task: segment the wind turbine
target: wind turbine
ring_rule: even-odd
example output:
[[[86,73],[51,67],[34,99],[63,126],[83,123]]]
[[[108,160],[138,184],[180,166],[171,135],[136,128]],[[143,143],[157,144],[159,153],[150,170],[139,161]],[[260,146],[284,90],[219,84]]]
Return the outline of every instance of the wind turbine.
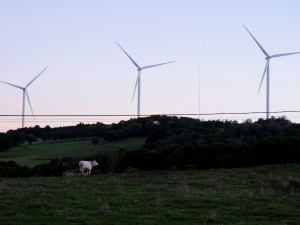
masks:
[[[300,52],[286,53],[279,54],[269,55],[266,51],[254,37],[250,32],[245,25],[243,25],[248,32],[254,40],[265,56],[266,62],[266,63],[262,77],[259,88],[258,93],[259,94],[261,87],[263,81],[266,73],[267,73],[266,88],[267,88],[266,93],[266,119],[269,119],[270,93],[270,86],[269,82],[270,76],[270,62],[271,58],[280,57],[295,54],[299,54]]]
[[[116,42],[118,45],[122,50],[128,57],[136,67],[138,72],[138,73],[136,81],[133,95],[132,100],[132,102],[135,94],[135,93],[137,86],[138,88],[138,92],[137,109],[137,116],[139,119],[140,115],[140,103],[141,85],[141,71],[144,69],[146,69],[162,65],[170,63],[173,63],[174,61],[167,62],[158,64],[145,66],[141,67],[135,62],[123,48]]]
[[[31,104],[30,100],[29,95],[26,89],[47,69],[47,67],[43,70],[32,80],[24,87],[19,86],[17,85],[2,81],[0,81],[1,82],[9,85],[20,89],[23,91],[23,98],[22,115],[22,128],[24,128],[24,122],[25,106],[25,94],[27,99],[27,100],[31,109],[31,111],[34,118],[34,115]]]

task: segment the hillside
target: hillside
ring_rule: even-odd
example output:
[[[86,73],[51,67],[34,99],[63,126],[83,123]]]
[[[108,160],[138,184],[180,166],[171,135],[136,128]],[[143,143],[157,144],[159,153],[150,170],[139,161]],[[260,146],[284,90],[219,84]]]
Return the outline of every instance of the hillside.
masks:
[[[95,172],[107,173],[114,172],[120,173],[132,168],[144,171],[155,170],[177,170],[223,168],[238,168],[265,165],[300,163],[300,124],[293,123],[285,118],[273,118],[266,120],[260,119],[254,122],[248,120],[243,123],[238,123],[234,121],[202,121],[192,118],[160,116],[147,117],[122,121],[117,124],[108,125],[100,124],[79,124],[74,127],[51,128],[47,126],[43,128],[37,127],[9,131],[0,135],[0,144],[3,150],[0,154],[2,161],[15,160],[24,165],[34,166],[51,159],[59,159],[52,163],[48,168],[55,168],[56,172],[39,173],[35,175],[61,175],[61,165],[65,157],[69,158],[64,160],[78,161],[84,158],[88,160],[92,157],[100,163]],[[45,144],[35,145],[24,145],[26,141],[32,140],[33,137],[44,140]],[[83,139],[91,139],[94,138],[102,140],[97,146],[93,146],[89,141],[77,141]],[[14,167],[14,164],[9,164],[4,167]],[[4,147],[8,142],[12,147]],[[40,167],[39,171],[45,170]],[[16,151],[15,146],[19,146]],[[37,155],[32,155],[33,151]]]

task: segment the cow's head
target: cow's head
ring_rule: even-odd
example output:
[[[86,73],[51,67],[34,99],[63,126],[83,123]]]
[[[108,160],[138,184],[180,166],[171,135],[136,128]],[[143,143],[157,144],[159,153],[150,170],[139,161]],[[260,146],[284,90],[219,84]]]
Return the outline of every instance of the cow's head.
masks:
[[[93,166],[97,166],[98,164],[95,160],[91,162],[92,167]]]

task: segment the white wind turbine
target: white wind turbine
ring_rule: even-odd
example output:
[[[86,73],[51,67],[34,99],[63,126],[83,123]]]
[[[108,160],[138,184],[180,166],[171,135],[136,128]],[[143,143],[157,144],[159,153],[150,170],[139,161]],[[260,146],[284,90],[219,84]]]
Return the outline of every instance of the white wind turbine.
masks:
[[[22,115],[22,128],[24,128],[24,123],[25,107],[25,94],[27,99],[27,100],[31,109],[31,111],[34,118],[34,115],[31,104],[30,99],[28,93],[26,89],[47,69],[47,67],[43,70],[32,80],[24,87],[19,86],[17,85],[2,81],[0,81],[1,82],[9,85],[20,89],[23,91],[23,98]]]
[[[265,56],[266,62],[266,63],[262,77],[259,88],[258,92],[259,94],[262,83],[264,79],[265,74],[267,73],[266,84],[267,88],[266,93],[266,119],[269,119],[269,115],[270,95],[270,87],[269,83],[270,75],[270,59],[272,58],[284,56],[295,54],[299,54],[300,52],[287,53],[279,54],[269,55],[256,39],[254,37],[250,32],[245,25],[243,25],[248,32],[254,40],[266,57]]]
[[[146,69],[162,65],[170,63],[172,63],[175,61],[167,62],[153,65],[143,66],[145,67],[140,67],[129,55],[120,45],[116,42],[118,45],[122,50],[128,57],[137,68],[138,72],[138,73],[135,86],[133,95],[132,100],[132,102],[135,94],[136,88],[138,85],[138,92],[137,109],[137,117],[140,117],[140,103],[141,85],[141,71],[144,69]]]

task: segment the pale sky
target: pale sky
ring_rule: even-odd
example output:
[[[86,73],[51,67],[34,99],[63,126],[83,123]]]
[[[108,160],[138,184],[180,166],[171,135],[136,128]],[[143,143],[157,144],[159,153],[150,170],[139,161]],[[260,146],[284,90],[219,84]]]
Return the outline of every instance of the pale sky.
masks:
[[[149,1],[127,0],[88,1],[80,0],[55,1],[51,0],[38,1],[2,0],[0,5],[0,25],[1,29],[0,42],[0,80],[24,86],[48,65],[48,68],[28,89],[32,106],[35,114],[136,114],[136,97],[131,104],[132,96],[137,74],[136,68],[116,44],[115,40],[125,49],[138,64],[142,66],[171,61],[177,62],[143,71],[141,91],[141,114],[198,113],[199,91],[199,65],[200,69],[200,113],[265,111],[266,89],[264,81],[261,92],[257,95],[258,88],[265,64],[265,57],[243,26],[244,23],[269,54],[283,53],[300,51],[300,13],[300,1],[296,0],[223,0],[153,0]],[[272,59],[270,66],[270,111],[300,110],[300,63],[300,54]],[[20,115],[22,111],[22,90],[0,83],[0,115],[16,114]],[[39,125],[43,127],[48,124],[52,127],[72,125],[81,122],[117,122],[120,118],[107,117],[91,118],[35,118],[28,117],[25,126]],[[0,132],[21,127],[21,118],[8,118],[0,117]],[[265,114],[249,116],[223,116],[203,117],[203,119],[222,119],[226,118],[241,120],[248,118],[257,119]],[[286,114],[287,118],[297,122],[300,114]],[[31,114],[29,106],[26,101],[26,114]]]

